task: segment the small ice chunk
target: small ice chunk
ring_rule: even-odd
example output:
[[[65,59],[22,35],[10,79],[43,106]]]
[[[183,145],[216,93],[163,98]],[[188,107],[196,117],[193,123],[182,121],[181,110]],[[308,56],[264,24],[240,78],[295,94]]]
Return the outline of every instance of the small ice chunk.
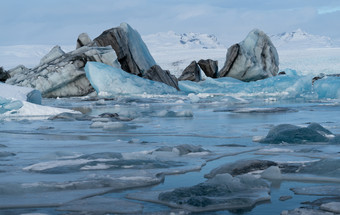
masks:
[[[266,169],[272,166],[276,166],[278,164],[274,162],[266,160],[240,160],[242,161],[237,161],[233,163],[228,163],[214,169],[208,174],[205,175],[206,178],[210,178],[214,177],[218,174],[221,174],[228,173],[234,176],[237,175],[245,174],[253,171]]]
[[[193,112],[190,110],[179,111],[177,112],[175,111],[164,110],[157,112],[155,115],[158,117],[193,117]]]
[[[199,102],[200,99],[199,96],[195,95],[197,94],[191,93],[187,95],[189,96],[188,97],[192,103],[196,103]]]
[[[333,213],[321,211],[319,210],[303,208],[296,208],[298,209],[290,210],[286,210],[281,212],[281,215],[334,215]]]
[[[308,195],[327,196],[340,196],[340,186],[332,185],[327,185],[323,186],[315,186],[307,187],[291,188],[291,189],[295,194],[302,195]]]
[[[279,200],[281,201],[285,201],[293,198],[292,196],[280,196]]]
[[[301,127],[289,124],[281,124],[277,126],[276,126],[270,130],[265,138],[260,141],[260,142],[265,143],[277,144],[284,143],[291,143],[296,144],[308,142],[327,142],[330,140],[324,135],[326,134],[328,135],[332,133],[320,125],[316,123],[313,123],[307,127]]]
[[[200,146],[193,145],[189,144],[183,144],[181,145],[180,145],[173,147],[164,146],[159,148],[154,151],[157,152],[161,152],[159,151],[168,152],[173,152],[174,150],[178,151],[178,154],[181,155],[185,155],[190,153],[205,152],[209,152],[209,150],[206,150],[204,149]]]
[[[277,166],[272,166],[270,167],[264,171],[262,173],[262,175],[261,173],[262,178],[274,180],[278,180],[282,179],[282,176],[280,168]]]
[[[323,204],[319,207],[323,210],[324,210],[336,213],[340,213],[340,202],[331,202]]]

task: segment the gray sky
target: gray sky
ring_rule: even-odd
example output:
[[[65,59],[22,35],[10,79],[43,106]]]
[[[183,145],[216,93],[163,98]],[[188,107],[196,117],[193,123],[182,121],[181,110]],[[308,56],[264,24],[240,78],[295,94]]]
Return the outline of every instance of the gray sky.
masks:
[[[0,46],[7,45],[32,44],[67,45],[75,44],[77,36],[82,32],[86,32],[93,38],[99,35],[102,31],[117,26],[122,22],[126,22],[136,29],[143,35],[160,32],[166,32],[170,30],[180,33],[191,32],[215,34],[222,43],[241,41],[252,28],[258,28],[271,35],[300,28],[309,33],[328,36],[334,39],[340,39],[340,0],[334,0],[200,0],[0,0],[1,5],[0,22]]]

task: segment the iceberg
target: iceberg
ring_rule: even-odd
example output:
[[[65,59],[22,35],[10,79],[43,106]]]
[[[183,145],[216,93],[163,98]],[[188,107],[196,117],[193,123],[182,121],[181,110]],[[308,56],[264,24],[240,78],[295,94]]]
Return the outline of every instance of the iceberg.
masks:
[[[6,82],[8,84],[34,88],[40,91],[43,97],[50,98],[76,96],[84,96],[94,91],[91,85],[85,75],[84,67],[87,61],[98,61],[113,66],[117,66],[116,58],[116,54],[111,47],[92,47],[84,46],[68,53],[64,53],[59,46],[56,46],[46,55],[42,58],[39,65],[32,69],[23,68],[19,67],[13,71],[9,70],[11,78],[7,79]]]
[[[163,83],[142,78],[135,75],[130,74],[126,72],[121,69],[110,66],[102,63],[94,62],[88,62],[85,67],[86,76],[90,82],[93,87],[100,96],[111,96],[129,94],[145,94],[143,93],[152,94],[173,94],[178,93],[176,89]]]
[[[253,29],[242,42],[235,44],[229,48],[227,53],[226,60],[224,67],[219,72],[219,77],[232,77],[244,81],[254,81],[258,80],[263,79],[277,75],[279,63],[279,57],[277,51],[275,47],[268,36],[263,32],[257,29]]]

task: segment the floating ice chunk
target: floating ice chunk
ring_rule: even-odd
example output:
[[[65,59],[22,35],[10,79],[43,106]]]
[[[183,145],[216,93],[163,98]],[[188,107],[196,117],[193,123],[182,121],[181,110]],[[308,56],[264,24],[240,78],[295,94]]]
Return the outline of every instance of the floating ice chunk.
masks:
[[[289,108],[283,107],[276,107],[272,108],[241,108],[233,110],[232,112],[237,113],[267,113],[265,114],[271,113],[275,113],[290,112],[294,112],[295,110]]]
[[[205,152],[209,152],[209,150],[206,150],[204,149],[200,146],[188,144],[183,144],[174,147],[170,147],[164,146],[157,149],[153,152],[170,152],[177,151],[179,155],[185,155],[190,153]]]
[[[101,63],[95,62],[88,62],[85,67],[86,75],[90,82],[93,87],[99,95],[108,95],[133,94],[141,94],[145,93],[150,94],[162,94],[177,93],[177,90],[165,84],[159,82],[153,81],[139,77],[135,75],[132,75],[118,68],[115,68]]]
[[[190,93],[188,96],[188,98],[192,101],[190,102],[195,103],[199,102],[200,98],[195,94],[194,93]]]
[[[313,209],[301,208],[296,208],[298,209],[290,210],[286,210],[281,212],[281,215],[334,215],[333,213],[317,210]]]
[[[0,115],[1,118],[12,119],[23,119],[23,117],[36,117],[37,119],[42,118],[46,119],[45,118],[67,112],[70,113],[78,113],[75,111],[61,108],[57,108],[39,105],[28,102],[22,101],[13,101],[16,103],[10,104],[10,105],[12,109],[10,110],[7,109],[6,112]],[[3,108],[0,108],[0,112],[1,110]],[[19,106],[22,104],[22,107]],[[0,100],[1,102],[1,97]],[[31,118],[34,119],[36,118]]]
[[[340,160],[338,159],[323,159],[323,160],[312,162],[307,163],[300,168],[299,173],[312,174],[320,176],[340,177]]]
[[[3,83],[0,82],[0,87],[1,97],[9,99],[19,100],[21,101],[25,101],[37,104],[41,104],[42,97],[40,91],[33,89],[34,88],[22,87],[16,86]]]
[[[71,121],[75,120],[80,121],[88,121],[92,120],[93,117],[79,113],[77,113],[65,112],[58,114],[49,118],[49,120],[60,120]]]
[[[228,163],[214,169],[208,174],[205,175],[206,178],[212,178],[219,174],[229,173],[230,174],[234,176],[237,175],[245,174],[253,171],[262,170],[266,169],[272,166],[276,166],[278,164],[274,162],[266,160],[240,160],[242,161],[237,161],[233,163]]]
[[[86,213],[86,214],[90,213],[97,214],[114,214],[118,213],[129,214],[141,214],[143,207],[141,204],[128,201],[119,199],[110,198],[106,197],[96,196],[97,197],[88,198],[80,200],[70,202],[56,209],[62,211],[66,211],[81,212],[82,214]]]
[[[327,134],[328,135],[332,133],[320,125],[316,123],[313,123],[307,127],[300,127],[293,125],[287,124],[283,124],[276,126],[269,131],[266,137],[262,140],[259,142],[266,143],[278,144],[281,143],[294,143],[317,142],[328,142],[329,138],[325,135]]]
[[[339,212],[340,214],[340,202],[331,202],[323,204],[320,207],[320,209],[327,211],[333,212],[338,214]]]
[[[253,207],[258,201],[270,200],[268,184],[264,180],[255,178],[254,176],[248,175],[233,177],[227,173],[222,175],[218,175],[214,178],[191,187],[178,188],[172,191],[164,192],[138,193],[129,194],[127,197],[132,199],[155,202],[167,205],[173,207],[180,208],[194,212],[209,211],[213,211],[227,209],[241,209]]]
[[[276,166],[272,166],[262,172],[261,175],[262,178],[274,180],[278,180],[282,179],[282,176],[280,168]]]
[[[179,111],[177,112],[175,111],[163,110],[158,112],[154,115],[156,116],[159,117],[193,117],[193,112],[190,110]]]
[[[302,195],[307,195],[326,196],[340,196],[340,186],[334,185],[328,185],[324,186],[315,186],[307,187],[291,188],[291,189],[295,194]]]

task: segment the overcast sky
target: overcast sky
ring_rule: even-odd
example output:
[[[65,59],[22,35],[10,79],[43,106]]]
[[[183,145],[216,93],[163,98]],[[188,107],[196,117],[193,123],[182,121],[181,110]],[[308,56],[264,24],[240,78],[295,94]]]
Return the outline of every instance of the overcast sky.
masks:
[[[258,28],[270,35],[282,32],[292,31],[298,28],[313,34],[329,36],[334,39],[340,38],[340,0],[334,0],[0,0],[1,5],[0,22],[0,46],[8,45],[31,44],[68,45],[74,44],[78,35],[83,32],[87,32],[91,38],[98,36],[102,31],[117,26],[122,22],[127,22],[134,28],[144,35],[160,32],[174,31],[180,33],[191,32],[215,34],[221,43],[240,42],[252,28]]]

